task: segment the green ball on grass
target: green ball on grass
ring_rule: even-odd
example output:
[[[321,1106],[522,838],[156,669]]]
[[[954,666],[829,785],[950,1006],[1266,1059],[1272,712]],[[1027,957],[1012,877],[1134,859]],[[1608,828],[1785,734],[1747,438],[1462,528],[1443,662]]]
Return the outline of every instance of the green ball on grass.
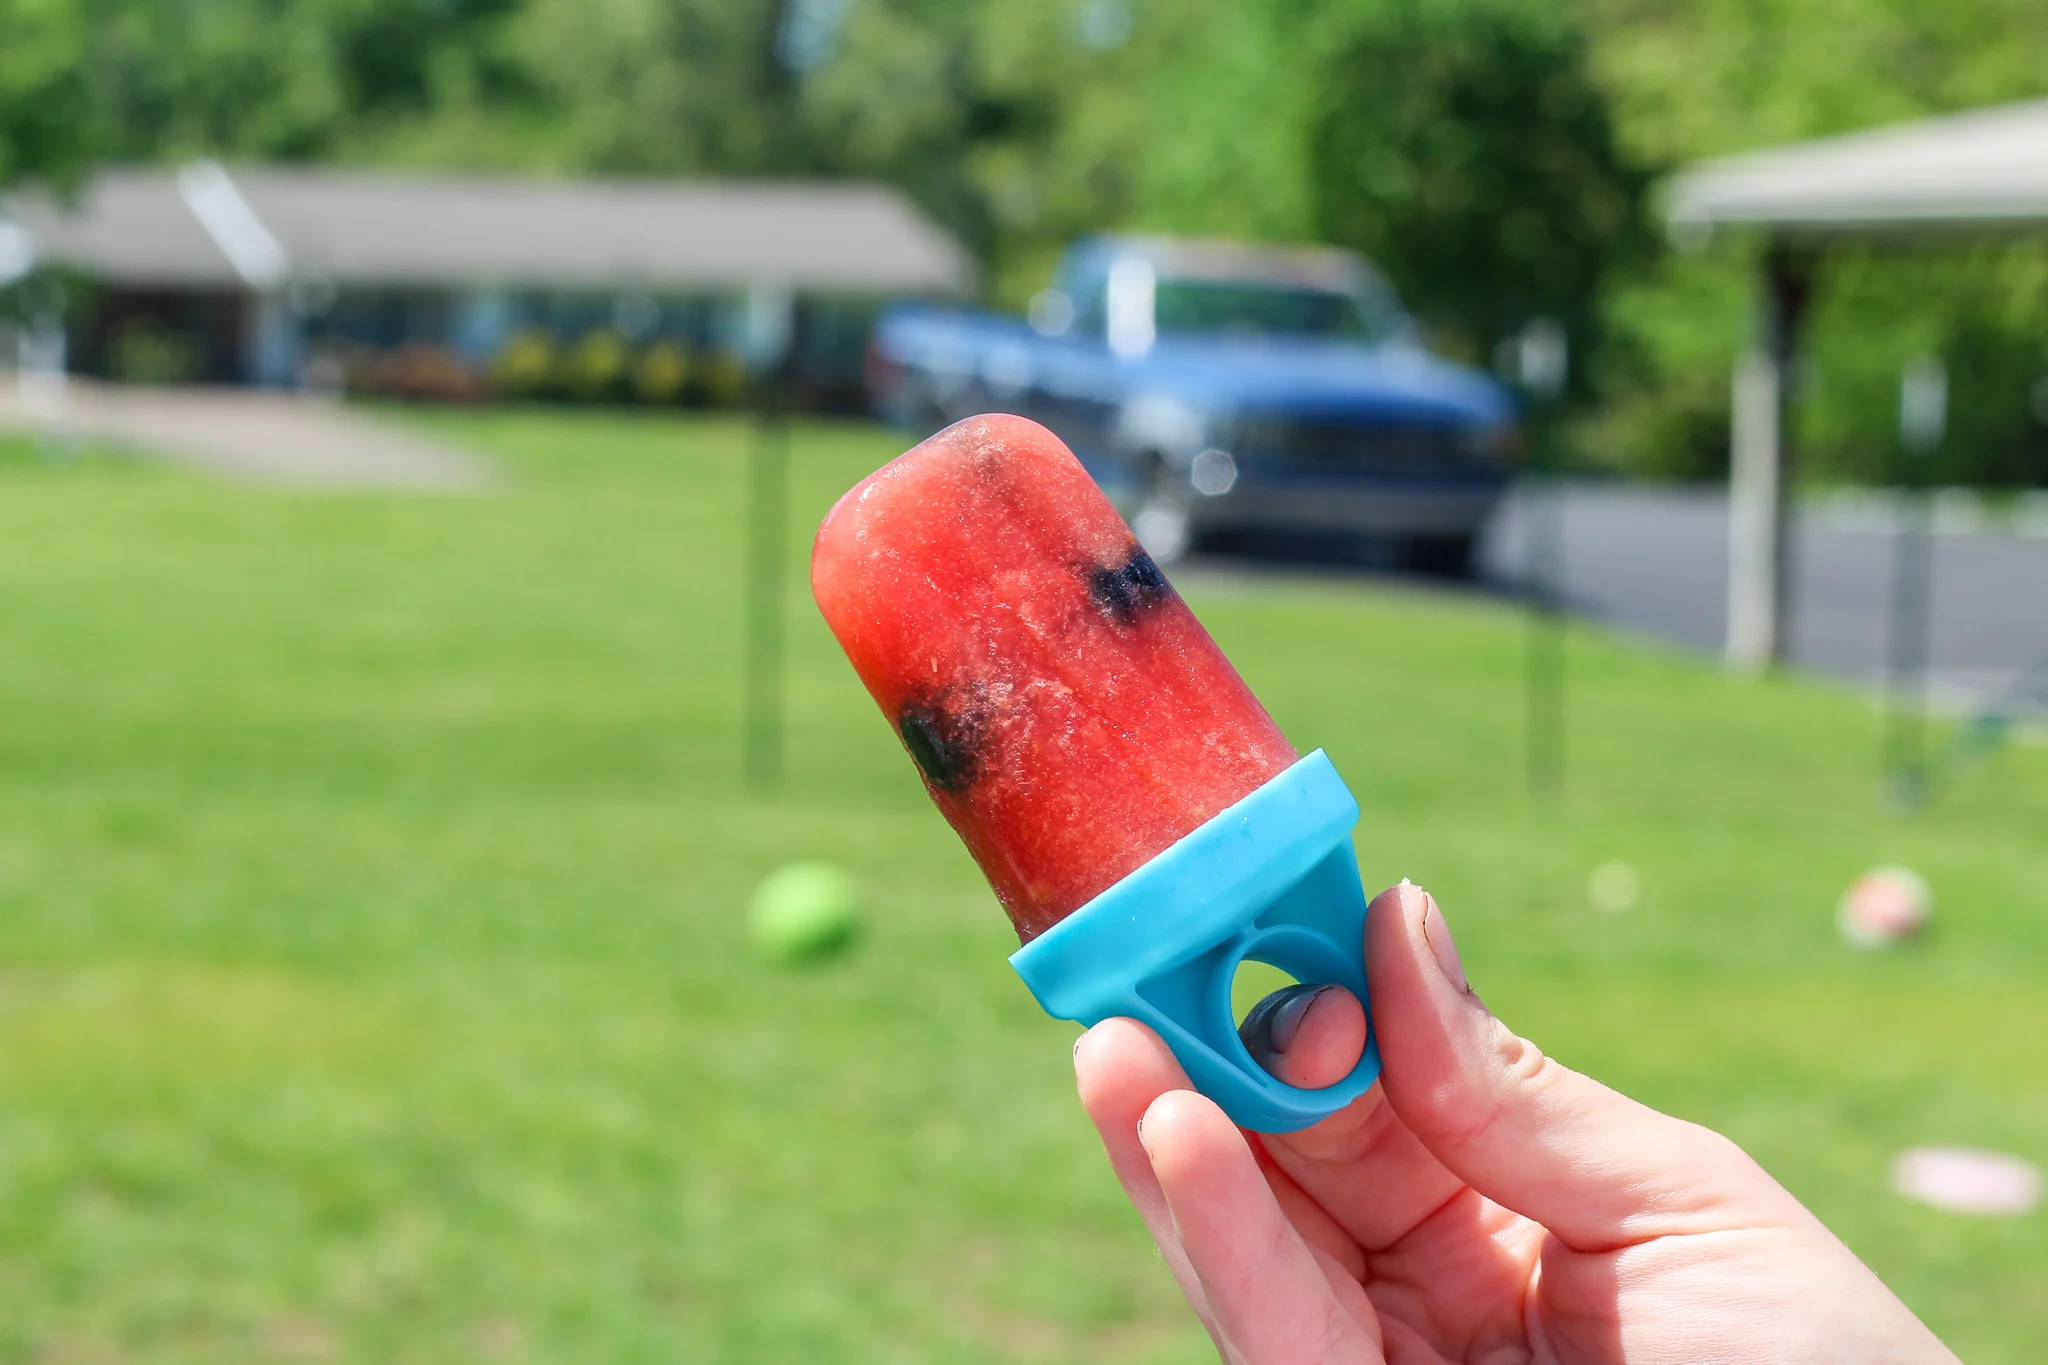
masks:
[[[764,956],[781,962],[800,962],[828,957],[851,943],[859,927],[860,907],[852,878],[838,866],[820,861],[797,861],[774,870],[761,882],[749,906],[748,921],[755,948]]]

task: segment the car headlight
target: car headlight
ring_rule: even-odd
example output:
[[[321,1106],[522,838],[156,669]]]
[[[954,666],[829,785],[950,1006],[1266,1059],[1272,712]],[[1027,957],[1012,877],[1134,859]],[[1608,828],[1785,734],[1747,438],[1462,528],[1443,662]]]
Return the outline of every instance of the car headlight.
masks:
[[[1115,435],[1117,446],[1128,452],[1155,452],[1177,467],[1185,468],[1207,444],[1208,417],[1180,397],[1164,393],[1136,394],[1119,413]]]

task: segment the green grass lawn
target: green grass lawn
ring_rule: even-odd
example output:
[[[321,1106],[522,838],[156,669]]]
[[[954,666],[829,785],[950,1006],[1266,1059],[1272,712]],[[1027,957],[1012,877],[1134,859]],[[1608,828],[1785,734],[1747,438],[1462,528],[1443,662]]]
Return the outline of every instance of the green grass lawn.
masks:
[[[741,427],[726,422],[511,412],[407,417],[504,460],[507,486],[477,497],[309,493],[236,486],[88,452],[63,465],[0,443],[0,1360],[34,1362],[409,1361],[1197,1362],[1209,1353],[1105,1167],[1070,1090],[1067,1025],[1043,1017],[1007,968],[1011,931],[812,611],[795,566],[829,500],[897,447],[859,426],[799,430],[791,582],[790,778],[779,798],[749,797],[738,778]],[[1911,1206],[1885,1192],[1886,1163],[1905,1144],[1967,1142],[2048,1157],[2048,752],[2008,747],[1912,823],[1885,816],[1874,801],[1875,718],[1861,698],[1810,683],[1739,684],[1664,652],[1583,632],[1574,641],[1570,782],[1560,809],[1535,811],[1521,786],[1520,626],[1489,604],[1352,584],[1189,576],[1187,595],[1298,745],[1327,747],[1362,798],[1361,862],[1375,887],[1410,875],[1439,894],[1477,986],[1499,1013],[1571,1064],[1746,1143],[1973,1362],[2035,1360],[2048,1324],[2048,1217],[1968,1222]],[[836,858],[857,873],[872,909],[856,950],[812,969],[770,968],[747,953],[741,907],[760,875],[793,856]],[[1894,859],[1923,870],[1941,901],[1933,934],[1905,951],[1869,957],[1837,944],[1831,909],[1854,873]],[[1642,869],[1641,904],[1622,915],[1587,908],[1587,873],[1612,858]]]

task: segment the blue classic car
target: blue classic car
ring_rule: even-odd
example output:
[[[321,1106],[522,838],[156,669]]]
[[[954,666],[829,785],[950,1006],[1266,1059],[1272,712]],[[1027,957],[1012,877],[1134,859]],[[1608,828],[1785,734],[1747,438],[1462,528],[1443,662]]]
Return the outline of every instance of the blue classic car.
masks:
[[[1278,249],[1170,239],[1107,237],[1079,241],[1064,256],[1053,286],[1033,300],[1028,319],[920,305],[895,308],[879,319],[870,347],[867,384],[880,414],[923,432],[981,411],[1004,410],[1035,418],[1065,439],[1128,518],[1154,558],[1170,563],[1198,541],[1328,547],[1438,572],[1464,573],[1476,534],[1502,491],[1519,444],[1516,401],[1488,374],[1428,353],[1389,285],[1362,257],[1332,249]]]

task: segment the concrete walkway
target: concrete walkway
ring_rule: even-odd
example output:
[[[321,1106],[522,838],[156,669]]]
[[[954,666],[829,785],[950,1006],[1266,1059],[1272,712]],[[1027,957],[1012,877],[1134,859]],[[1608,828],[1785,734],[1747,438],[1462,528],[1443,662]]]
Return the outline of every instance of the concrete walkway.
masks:
[[[232,477],[298,485],[460,491],[489,486],[493,474],[485,461],[434,442],[328,398],[253,389],[112,385],[74,377],[54,382],[45,376],[0,376],[0,427],[47,432],[161,456]]]

